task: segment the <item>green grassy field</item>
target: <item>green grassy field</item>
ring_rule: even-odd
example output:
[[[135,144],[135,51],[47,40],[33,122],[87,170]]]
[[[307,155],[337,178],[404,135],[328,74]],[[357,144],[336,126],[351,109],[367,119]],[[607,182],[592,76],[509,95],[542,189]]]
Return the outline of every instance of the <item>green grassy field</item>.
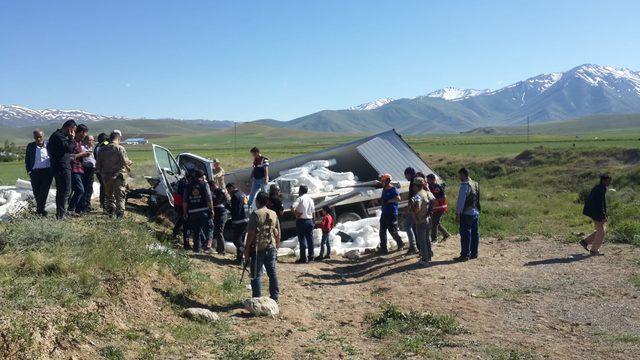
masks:
[[[300,154],[319,150],[356,139],[364,135],[321,133],[293,130],[279,129],[253,124],[238,127],[236,134],[233,129],[228,129],[203,133],[160,137],[151,140],[155,143],[167,147],[176,155],[182,152],[191,152],[209,158],[219,158],[227,170],[231,170],[248,166],[251,160],[248,150],[254,146],[259,146],[273,161]],[[461,165],[467,162],[480,161],[502,156],[513,156],[525,150],[542,146],[549,149],[574,149],[581,150],[619,148],[640,148],[640,130],[625,133],[583,134],[577,136],[561,135],[532,135],[528,142],[526,136],[518,135],[492,135],[470,134],[410,136],[405,137],[409,144],[426,159],[436,165],[455,162]],[[134,176],[153,175],[153,157],[150,144],[138,146],[128,146],[129,157],[135,162]],[[17,178],[26,178],[23,163],[0,163],[0,185],[13,184]]]

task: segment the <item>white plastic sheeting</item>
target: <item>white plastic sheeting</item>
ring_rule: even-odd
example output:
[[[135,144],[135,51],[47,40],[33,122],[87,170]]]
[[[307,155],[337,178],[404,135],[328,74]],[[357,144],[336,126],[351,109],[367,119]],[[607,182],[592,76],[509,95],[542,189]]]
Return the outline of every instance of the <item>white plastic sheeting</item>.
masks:
[[[331,245],[331,255],[341,256],[351,250],[358,250],[361,254],[367,249],[375,249],[380,244],[379,229],[379,221],[380,213],[378,212],[376,217],[367,218],[355,221],[340,223],[332,230],[329,236],[329,241]],[[299,255],[299,245],[297,237],[294,237],[281,242],[278,252],[278,256],[285,256],[293,254]],[[320,229],[315,229],[313,234],[314,238],[314,254],[319,255],[322,232]],[[387,239],[389,249],[394,249],[398,247],[396,243],[388,233]],[[353,240],[348,242],[343,242],[341,237],[338,235],[341,231],[346,234]],[[405,232],[398,232],[405,243],[409,243]]]
[[[0,186],[0,220],[1,220],[12,214],[28,208],[31,203],[35,207],[35,202],[31,188],[31,184],[29,180],[18,179],[14,186]],[[55,189],[50,189],[47,198],[45,210],[49,212],[55,212]],[[93,188],[94,189],[92,198],[97,198],[99,195],[99,183],[95,182],[94,181]]]
[[[309,188],[309,193],[326,192],[330,192],[337,188],[344,188],[352,186],[356,184],[358,179],[352,172],[335,172],[328,169],[331,166],[335,165],[335,160],[315,160],[304,164],[302,166],[286,170],[280,172],[280,176],[273,181],[274,183],[280,180],[285,180],[292,181],[295,186],[305,185]]]

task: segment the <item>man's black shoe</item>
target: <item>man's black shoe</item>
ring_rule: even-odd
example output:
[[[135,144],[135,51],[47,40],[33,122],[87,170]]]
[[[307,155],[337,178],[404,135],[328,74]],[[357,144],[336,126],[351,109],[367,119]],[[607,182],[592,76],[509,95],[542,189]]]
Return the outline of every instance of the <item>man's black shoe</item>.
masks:
[[[457,262],[465,262],[469,260],[469,258],[467,257],[460,256],[453,259],[453,260]]]
[[[301,258],[297,260],[296,259],[295,264],[306,264],[308,262],[307,259],[303,259]]]
[[[478,255],[472,255],[472,257],[471,255],[469,259],[477,259],[478,257]]]

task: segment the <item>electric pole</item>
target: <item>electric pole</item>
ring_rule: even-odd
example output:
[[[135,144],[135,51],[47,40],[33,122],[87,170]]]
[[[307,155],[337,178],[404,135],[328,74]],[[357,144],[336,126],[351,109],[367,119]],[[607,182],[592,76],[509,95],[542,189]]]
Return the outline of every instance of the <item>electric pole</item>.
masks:
[[[528,115],[527,117],[527,143],[531,142],[530,141],[530,119]]]

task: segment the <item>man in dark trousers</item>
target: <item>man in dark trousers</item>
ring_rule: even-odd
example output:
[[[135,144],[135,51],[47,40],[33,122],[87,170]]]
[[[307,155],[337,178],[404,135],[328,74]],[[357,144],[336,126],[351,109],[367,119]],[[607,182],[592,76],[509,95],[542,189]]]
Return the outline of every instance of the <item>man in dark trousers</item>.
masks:
[[[479,249],[479,218],[481,209],[480,202],[480,187],[478,183],[470,178],[468,168],[462,168],[457,172],[461,181],[456,210],[456,222],[459,226],[461,246],[461,255],[453,260],[461,262],[477,258]]]
[[[27,173],[30,176],[32,189],[36,204],[36,214],[46,216],[47,212],[45,210],[46,201],[53,178],[50,159],[44,138],[44,132],[39,129],[34,129],[33,134],[34,141],[27,145],[25,157],[25,165]]]
[[[83,149],[84,139],[88,134],[89,129],[86,125],[81,124],[77,127],[74,139],[74,150],[72,156],[71,154],[72,192],[68,206],[68,210],[77,214],[82,213],[82,207],[81,203],[84,195],[85,190],[83,181],[84,175],[83,159],[93,153],[90,151],[86,151]]]
[[[583,210],[583,214],[591,218],[594,224],[595,231],[586,238],[580,241],[580,245],[592,255],[596,256],[603,255],[599,250],[603,243],[606,232],[606,224],[608,220],[606,197],[606,192],[608,187],[611,183],[611,177],[606,174],[600,176],[600,183],[593,187],[585,202]]]
[[[213,219],[214,213],[211,191],[206,181],[204,171],[197,169],[195,173],[193,181],[187,186],[183,196],[183,213],[186,220],[188,220],[194,240],[193,251],[198,253],[202,247],[206,247],[210,221]]]
[[[190,171],[188,171],[185,176],[178,181],[173,194],[174,206],[176,212],[176,216],[175,224],[173,230],[173,236],[176,237],[180,234],[180,230],[182,230],[182,234],[183,244],[184,249],[190,249],[191,247],[189,243],[189,227],[183,213],[183,195],[187,187],[190,183],[193,177],[193,173]]]
[[[236,248],[236,264],[241,265],[243,260],[244,244],[248,221],[248,214],[247,210],[248,206],[248,199],[246,195],[236,188],[233,183],[226,183],[226,189],[230,196],[229,208],[231,217],[232,227],[232,240]]]
[[[97,138],[97,144],[93,150],[94,158],[97,162],[99,152],[101,147],[109,144],[109,136],[105,133],[100,133]],[[95,174],[98,180],[100,185],[99,200],[101,209],[104,209],[105,201],[105,186],[101,174],[96,171]]]
[[[447,230],[441,223],[441,219],[442,217],[448,209],[447,200],[444,185],[438,183],[434,174],[429,174],[427,177],[428,188],[435,198],[434,203],[433,212],[431,216],[431,241],[436,244],[437,240],[438,229],[443,235],[442,242],[446,241],[450,236],[450,234]]]
[[[50,157],[51,168],[56,185],[56,218],[63,219],[67,217],[67,205],[71,189],[71,159],[74,149],[74,139],[77,126],[75,120],[67,120],[60,129],[56,130],[50,137],[47,146],[48,153]]]
[[[212,198],[214,210],[214,216],[213,221],[210,227],[210,235],[208,238],[208,243],[205,251],[210,252],[213,248],[213,241],[215,241],[215,247],[218,254],[225,255],[225,246],[224,231],[227,221],[228,215],[227,208],[228,204],[226,191],[222,188],[219,188],[214,180],[210,180],[209,183],[210,189],[212,193]]]
[[[380,228],[379,232],[380,240],[380,247],[377,254],[389,254],[387,243],[387,230],[391,235],[396,242],[399,251],[403,250],[404,244],[398,232],[398,204],[401,199],[400,193],[396,187],[392,184],[392,179],[390,174],[386,173],[380,177],[380,181],[383,188],[381,196],[381,207]]]

